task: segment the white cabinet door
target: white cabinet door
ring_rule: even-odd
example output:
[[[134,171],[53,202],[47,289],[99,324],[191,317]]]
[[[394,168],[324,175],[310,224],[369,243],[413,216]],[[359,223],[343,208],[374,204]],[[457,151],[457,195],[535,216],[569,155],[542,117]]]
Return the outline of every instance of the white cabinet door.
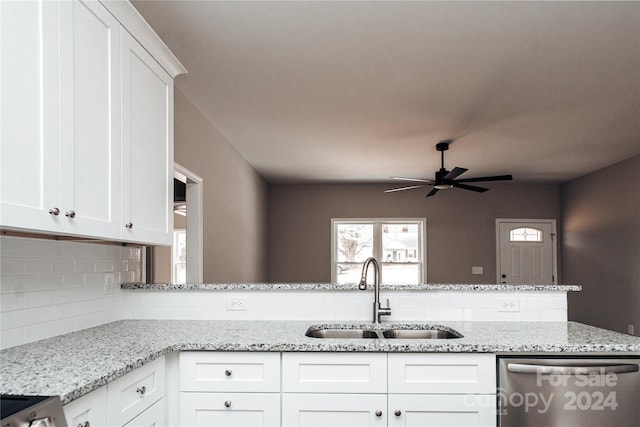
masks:
[[[166,425],[165,404],[164,398],[154,404],[139,415],[128,423],[125,427],[163,427]],[[74,427],[72,424],[68,427]]]
[[[123,159],[123,240],[156,244],[168,245],[172,244],[173,211],[173,80],[147,52],[142,46],[127,33],[122,32],[122,77],[123,89],[122,93]]]
[[[273,427],[280,426],[280,393],[210,393],[182,392],[180,396],[180,425],[194,427],[223,426],[228,427],[232,426],[247,427]]]
[[[103,386],[63,406],[63,410],[69,427],[85,426],[98,427],[103,427],[107,426],[106,414],[107,412],[106,406],[107,392],[107,387]]]
[[[312,394],[284,393],[282,399],[282,427],[337,427],[386,426],[388,417],[386,412],[387,404],[387,394]]]
[[[60,42],[60,200],[60,233],[119,239],[121,234],[121,193],[120,175],[121,171],[120,98],[120,23],[97,1],[77,1],[59,2]]]
[[[0,112],[0,196],[1,200],[0,221],[1,226],[44,231],[56,231],[60,217],[49,213],[50,209],[60,208],[58,204],[58,73],[57,69],[58,33],[57,21],[58,3],[49,1],[0,1]]]
[[[432,426],[437,427],[496,427],[496,422],[496,395],[407,395],[392,395],[388,396],[389,426],[418,427]]]

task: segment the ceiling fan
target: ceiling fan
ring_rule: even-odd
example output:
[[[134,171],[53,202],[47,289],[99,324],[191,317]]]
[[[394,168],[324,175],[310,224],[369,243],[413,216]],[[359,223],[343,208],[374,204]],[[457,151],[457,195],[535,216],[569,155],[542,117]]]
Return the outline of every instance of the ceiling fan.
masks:
[[[412,185],[386,190],[384,191],[387,193],[414,189],[426,186],[431,186],[435,187],[425,197],[434,196],[438,191],[453,188],[458,188],[478,192],[484,192],[489,190],[487,188],[469,185],[464,183],[509,180],[513,180],[512,175],[505,175],[491,176],[463,179],[455,179],[469,169],[457,167],[450,171],[446,170],[444,164],[444,152],[448,150],[452,140],[446,140],[436,144],[436,150],[441,153],[441,169],[435,172],[435,180],[417,178],[395,177],[391,177],[391,179],[419,183]]]

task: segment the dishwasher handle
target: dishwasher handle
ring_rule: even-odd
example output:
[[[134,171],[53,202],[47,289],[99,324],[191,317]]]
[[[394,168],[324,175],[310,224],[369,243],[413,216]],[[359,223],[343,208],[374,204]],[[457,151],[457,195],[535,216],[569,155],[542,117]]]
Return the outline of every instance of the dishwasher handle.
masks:
[[[514,373],[533,374],[553,374],[572,375],[579,374],[584,375],[593,372],[605,374],[613,373],[618,374],[638,372],[639,368],[638,364],[585,365],[577,366],[547,365],[526,364],[516,363],[507,363],[507,370]]]

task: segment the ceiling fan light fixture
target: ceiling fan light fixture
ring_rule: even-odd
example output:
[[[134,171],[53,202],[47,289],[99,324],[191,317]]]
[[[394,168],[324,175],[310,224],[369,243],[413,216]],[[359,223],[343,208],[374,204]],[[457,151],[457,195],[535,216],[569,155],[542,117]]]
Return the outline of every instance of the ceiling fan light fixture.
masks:
[[[438,184],[433,187],[439,190],[444,190],[448,189],[453,188],[453,185],[451,184]]]

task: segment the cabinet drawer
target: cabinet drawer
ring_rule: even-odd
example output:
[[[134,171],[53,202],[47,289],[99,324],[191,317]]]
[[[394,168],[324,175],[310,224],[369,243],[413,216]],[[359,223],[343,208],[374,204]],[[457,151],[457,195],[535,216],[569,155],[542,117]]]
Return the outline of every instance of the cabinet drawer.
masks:
[[[387,393],[387,379],[386,374],[387,354],[355,353],[337,354],[325,353],[283,353],[283,392],[335,393]]]
[[[108,425],[113,426],[121,426],[127,423],[164,396],[165,390],[165,375],[164,356],[143,366],[116,380],[109,384],[107,389]]]
[[[433,393],[437,394],[446,393],[495,393],[495,386],[496,376],[495,371],[495,354],[414,354],[389,354],[388,363],[389,385],[389,393]]]
[[[183,392],[180,395],[180,426],[253,426],[276,427],[280,426],[280,393],[205,393]]]
[[[219,352],[180,352],[180,391],[205,391],[280,392],[280,353],[230,352]]]
[[[107,426],[107,414],[106,402],[107,396],[107,387],[103,386],[63,406],[63,411],[69,427],[85,426],[98,427],[103,427]]]

